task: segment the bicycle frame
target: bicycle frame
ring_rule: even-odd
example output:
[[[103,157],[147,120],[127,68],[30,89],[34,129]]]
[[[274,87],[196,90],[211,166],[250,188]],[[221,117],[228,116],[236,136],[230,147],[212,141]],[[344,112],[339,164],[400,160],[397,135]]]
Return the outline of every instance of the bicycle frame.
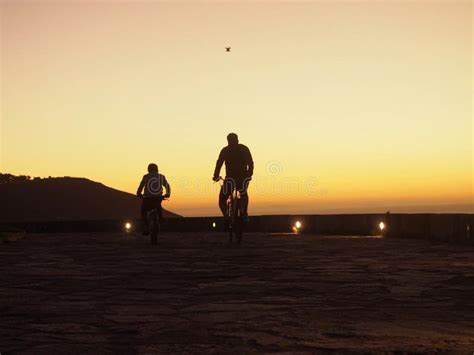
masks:
[[[241,209],[240,198],[240,194],[236,186],[233,186],[232,193],[228,196],[227,203],[226,214],[228,219],[230,223],[229,230],[229,242],[233,242],[233,235],[237,238],[238,243],[241,243],[242,239],[243,225],[241,218],[242,213]],[[221,177],[221,181],[225,184],[225,180]]]

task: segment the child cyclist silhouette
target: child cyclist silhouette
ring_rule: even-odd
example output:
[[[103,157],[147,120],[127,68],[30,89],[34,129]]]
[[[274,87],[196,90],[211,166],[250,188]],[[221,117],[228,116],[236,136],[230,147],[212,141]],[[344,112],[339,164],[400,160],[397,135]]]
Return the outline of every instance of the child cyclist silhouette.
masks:
[[[137,196],[143,199],[141,209],[141,213],[143,224],[143,235],[149,235],[147,215],[150,210],[157,208],[159,214],[160,224],[163,220],[162,205],[161,207],[162,200],[170,197],[171,189],[169,184],[166,179],[166,177],[158,172],[158,166],[151,162],[148,166],[148,174],[144,175],[137,190]],[[163,186],[165,189],[167,193],[163,194]]]

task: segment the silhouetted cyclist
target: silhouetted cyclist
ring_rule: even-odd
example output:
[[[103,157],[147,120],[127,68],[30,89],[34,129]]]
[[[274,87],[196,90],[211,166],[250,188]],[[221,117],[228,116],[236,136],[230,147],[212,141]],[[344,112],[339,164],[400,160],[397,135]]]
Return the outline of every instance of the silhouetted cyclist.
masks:
[[[234,187],[239,190],[241,196],[242,210],[243,214],[247,219],[248,201],[248,195],[247,191],[249,183],[253,175],[254,165],[251,153],[247,146],[239,143],[238,136],[234,133],[230,133],[227,137],[228,145],[222,149],[217,160],[213,178],[214,181],[218,181],[221,168],[225,161],[226,169],[226,176],[222,187],[219,194],[219,206],[225,218],[226,215],[226,202],[228,198],[232,193]]]
[[[158,172],[158,166],[152,162],[148,166],[148,174],[144,175],[137,190],[137,197],[143,198],[141,210],[141,214],[143,223],[143,235],[149,235],[148,227],[149,225],[147,218],[148,212],[154,208],[157,208],[159,214],[160,224],[163,220],[163,216],[161,203],[164,198],[169,198],[171,193],[170,186],[166,179],[166,177]],[[163,186],[166,190],[167,193],[163,194]],[[144,190],[144,194],[142,194],[143,188]]]

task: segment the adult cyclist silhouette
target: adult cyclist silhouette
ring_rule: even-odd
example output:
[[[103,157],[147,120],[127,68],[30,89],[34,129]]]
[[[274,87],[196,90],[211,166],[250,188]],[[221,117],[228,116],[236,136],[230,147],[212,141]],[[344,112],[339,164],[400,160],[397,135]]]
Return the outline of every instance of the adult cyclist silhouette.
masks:
[[[234,187],[240,192],[243,216],[247,220],[248,201],[249,201],[247,192],[248,186],[253,174],[254,166],[252,156],[248,147],[239,143],[238,136],[234,133],[230,133],[227,137],[228,145],[221,150],[214,171],[213,180],[218,181],[221,168],[224,163],[226,167],[226,176],[223,184],[220,190],[219,197],[219,206],[224,217],[226,216],[226,202],[228,198],[232,193]]]
[[[160,221],[161,224],[163,221],[163,216],[161,204],[164,198],[169,198],[171,193],[171,189],[166,177],[158,172],[158,166],[154,163],[150,163],[148,166],[148,174],[144,175],[137,190],[137,196],[143,199],[141,210],[141,213],[143,225],[143,235],[148,235],[149,233],[148,226],[149,228],[149,222],[147,216],[148,212],[157,207]],[[166,194],[163,194],[163,186],[166,190]]]

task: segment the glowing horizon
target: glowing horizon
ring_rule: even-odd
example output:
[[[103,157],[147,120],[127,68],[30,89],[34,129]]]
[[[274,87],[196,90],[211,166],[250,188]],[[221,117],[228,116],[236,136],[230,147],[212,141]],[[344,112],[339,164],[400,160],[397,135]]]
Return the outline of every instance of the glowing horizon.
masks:
[[[396,206],[466,206],[473,213],[472,36],[472,3],[468,1],[440,2],[222,2],[64,2],[1,1],[1,172],[39,176],[82,176],[134,194],[148,163],[155,161],[171,183],[174,195],[164,207],[182,215],[217,215],[217,185],[211,182],[214,164],[229,132],[237,132],[241,142],[249,147],[255,161],[255,174],[250,190],[250,214],[316,213],[323,211],[359,211]]]

